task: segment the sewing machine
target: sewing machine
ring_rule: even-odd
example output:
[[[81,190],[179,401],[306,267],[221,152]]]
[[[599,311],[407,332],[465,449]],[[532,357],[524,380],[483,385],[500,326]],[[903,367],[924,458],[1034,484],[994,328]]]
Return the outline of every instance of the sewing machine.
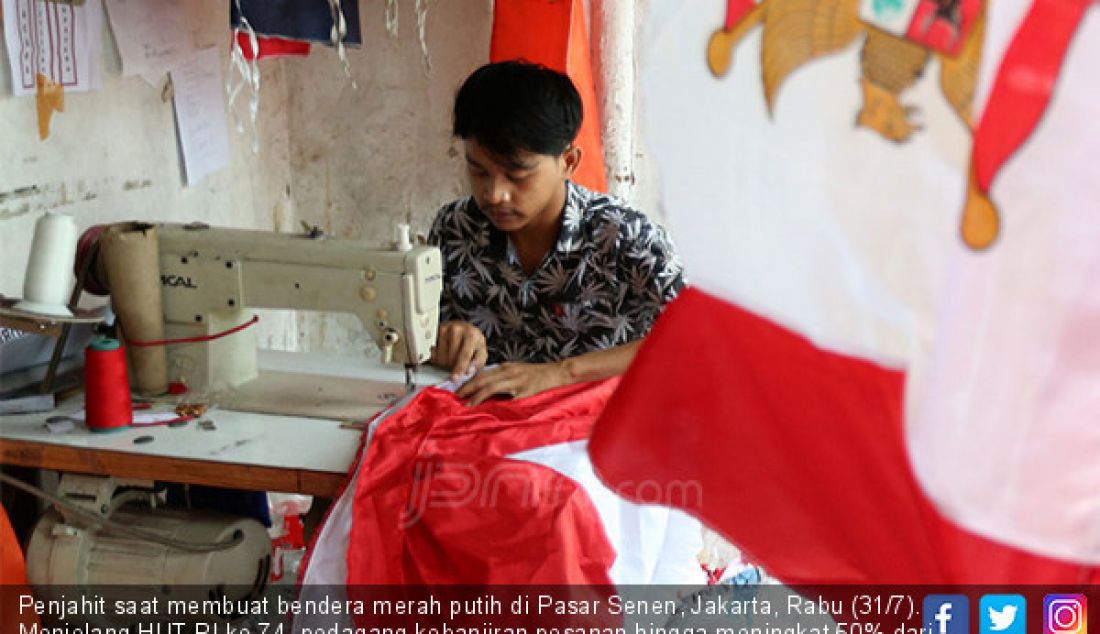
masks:
[[[77,398],[48,413],[6,417],[0,432],[0,462],[59,469],[93,475],[63,474],[58,494],[69,506],[47,510],[34,530],[27,551],[28,577],[43,600],[64,599],[55,593],[66,587],[95,587],[102,597],[134,591],[114,584],[140,584],[146,597],[164,595],[182,585],[207,599],[236,588],[250,596],[262,590],[269,575],[272,542],[256,520],[211,512],[162,508],[147,479],[332,495],[338,489],[359,444],[361,422],[415,388],[413,370],[428,359],[436,340],[442,287],[441,256],[438,248],[412,245],[405,225],[391,249],[314,234],[291,235],[187,225],[157,224],[154,250],[125,264],[131,276],[99,275],[96,284],[111,293],[113,305],[137,303],[144,311],[140,318],[163,324],[163,342],[132,338],[131,351],[141,343],[157,343],[167,357],[167,381],[187,388],[182,400],[221,407],[204,414],[206,420],[181,427],[127,428],[112,434],[47,432],[43,418],[60,418],[83,407]],[[253,309],[281,309],[352,313],[381,350],[381,365],[362,354],[342,357],[258,351]],[[171,539],[156,544],[120,531],[120,525]],[[182,551],[179,542],[217,542],[222,550]],[[131,224],[127,230],[142,233],[150,226]],[[100,527],[104,518],[117,520],[113,527]],[[428,381],[440,381],[438,373],[428,370]],[[170,411],[174,404],[162,403],[153,408]],[[85,274],[98,266],[91,256]],[[99,251],[99,257],[114,258],[113,252]]]
[[[166,340],[193,342],[167,345],[168,382],[186,385],[189,393],[232,409],[336,418],[361,418],[370,412],[360,406],[385,406],[413,387],[415,366],[428,360],[437,335],[442,284],[441,255],[436,247],[412,246],[406,225],[400,227],[394,248],[381,248],[361,242],[308,234],[293,235],[210,227],[203,224],[157,224],[159,271]],[[405,364],[405,385],[367,385],[339,369],[364,359],[302,357],[291,372],[266,371],[257,364],[256,328],[237,329],[253,320],[255,308],[353,313],[380,348],[383,364]]]

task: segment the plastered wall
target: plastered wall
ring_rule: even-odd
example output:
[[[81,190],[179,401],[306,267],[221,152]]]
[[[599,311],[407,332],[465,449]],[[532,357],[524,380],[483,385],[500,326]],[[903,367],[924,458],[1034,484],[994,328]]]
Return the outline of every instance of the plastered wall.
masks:
[[[383,0],[364,0],[361,7],[364,45],[347,53],[358,89],[351,88],[332,49],[316,45],[310,57],[263,61],[258,125],[259,153],[252,153],[252,136],[230,131],[231,165],[188,188],[183,182],[171,101],[162,99],[162,86],[152,86],[139,78],[124,78],[108,23],[104,26],[103,85],[98,92],[66,94],[65,111],[54,115],[48,140],[38,141],[34,98],[12,98],[6,52],[0,70],[0,294],[20,296],[35,221],[46,209],[70,213],[81,227],[127,219],[183,222],[197,220],[216,225],[297,232],[301,219],[335,235],[375,241],[389,239],[397,221],[409,221],[423,232],[438,205],[462,192],[462,173],[449,137],[449,108],[454,89],[469,70],[487,59],[492,0],[451,0],[429,3],[426,28],[432,69],[426,68],[417,35],[413,1],[399,1],[398,38],[385,31]],[[353,353],[371,348],[353,320],[311,315],[263,314],[261,345],[284,349],[317,349]],[[185,9],[194,46],[221,46],[228,61],[228,6],[224,0],[186,0]]]
[[[429,2],[425,30],[430,68],[425,61],[417,32],[413,1],[399,1],[398,37],[389,36],[383,25],[382,1],[362,2],[364,46],[348,53],[357,89],[346,81],[336,56],[331,53],[286,62],[289,83],[288,114],[292,197],[297,218],[337,236],[380,242],[392,240],[397,222],[408,222],[415,231],[426,234],[436,211],[444,203],[465,193],[465,162],[459,146],[451,137],[451,110],[454,94],[469,72],[488,61],[492,13],[492,0],[450,0]],[[300,330],[303,347],[330,351],[370,349],[371,343],[351,317],[303,315]]]
[[[385,29],[385,0],[360,0],[363,47],[347,51],[356,88],[352,88],[333,49],[315,44],[310,57],[263,60],[258,127],[259,153],[252,153],[252,136],[230,131],[231,165],[190,187],[183,184],[171,102],[163,100],[160,88],[137,78],[123,78],[109,23],[104,26],[103,85],[99,92],[66,94],[65,111],[54,115],[49,140],[38,141],[33,97],[12,98],[7,58],[0,69],[0,294],[20,295],[35,219],[50,208],[72,214],[80,227],[127,219],[182,222],[198,220],[217,225],[296,232],[303,221],[336,236],[381,243],[391,239],[397,222],[408,222],[416,232],[426,233],[438,206],[465,193],[464,162],[460,147],[450,136],[450,111],[455,91],[469,72],[488,60],[493,0],[425,0],[427,61],[420,46],[414,0],[398,0],[398,37]],[[374,348],[353,317],[342,315],[262,313],[261,346],[359,355]],[[219,46],[227,62],[229,36],[227,0],[182,0],[195,47]],[[640,208],[658,217],[655,183],[646,177],[652,174],[639,143],[634,147],[639,179],[632,196]]]
[[[82,229],[91,225],[129,219],[176,221],[198,220],[218,225],[272,229],[271,213],[290,180],[289,170],[286,95],[288,90],[286,70],[280,63],[265,67],[262,88],[263,107],[257,124],[264,151],[259,155],[252,154],[250,137],[230,133],[230,166],[187,188],[183,183],[171,100],[162,99],[162,86],[153,86],[138,78],[121,78],[121,64],[107,23],[104,27],[102,89],[95,92],[65,94],[65,110],[53,116],[49,139],[38,140],[34,97],[11,97],[9,64],[4,50],[0,76],[0,293],[20,296],[35,221],[46,209],[70,213]],[[225,3],[220,0],[188,0],[184,6],[194,47],[219,46],[225,51],[229,35]],[[287,330],[266,322],[263,336],[267,345],[285,347]]]

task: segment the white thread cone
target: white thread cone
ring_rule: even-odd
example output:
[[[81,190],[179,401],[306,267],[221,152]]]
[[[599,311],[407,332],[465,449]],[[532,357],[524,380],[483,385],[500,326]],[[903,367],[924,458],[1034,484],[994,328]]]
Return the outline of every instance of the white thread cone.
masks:
[[[24,281],[24,300],[15,305],[17,309],[41,314],[60,316],[73,316],[67,305],[73,282],[73,271],[78,233],[77,226],[71,216],[61,213],[47,212],[36,222],[35,230]]]

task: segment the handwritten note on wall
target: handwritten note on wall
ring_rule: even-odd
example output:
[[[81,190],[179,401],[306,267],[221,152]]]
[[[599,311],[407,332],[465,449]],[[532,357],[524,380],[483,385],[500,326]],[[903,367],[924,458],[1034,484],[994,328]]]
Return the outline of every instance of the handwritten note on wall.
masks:
[[[194,184],[207,175],[228,165],[229,159],[228,127],[222,85],[220,55],[216,46],[193,53],[169,71],[174,87],[174,101],[177,129],[184,166],[187,185]]]
[[[114,36],[122,63],[122,75],[127,76],[140,75],[153,84],[159,83],[165,73],[189,56],[192,50],[188,27],[181,8],[181,3],[176,0],[105,0]]]

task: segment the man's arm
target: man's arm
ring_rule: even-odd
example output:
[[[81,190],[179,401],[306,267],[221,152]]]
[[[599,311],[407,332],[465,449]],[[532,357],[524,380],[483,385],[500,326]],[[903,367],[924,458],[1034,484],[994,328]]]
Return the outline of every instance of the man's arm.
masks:
[[[593,351],[563,360],[559,363],[566,372],[567,381],[564,385],[582,382],[595,381],[623,374],[633,360],[643,340],[638,339],[628,343],[602,350]]]
[[[639,339],[628,343],[603,350],[594,351],[552,363],[505,363],[491,369],[480,372],[458,390],[457,397],[467,400],[469,407],[478,405],[493,395],[504,395],[516,398],[528,396],[547,390],[576,383],[599,380],[623,374],[633,360],[643,340]]]

